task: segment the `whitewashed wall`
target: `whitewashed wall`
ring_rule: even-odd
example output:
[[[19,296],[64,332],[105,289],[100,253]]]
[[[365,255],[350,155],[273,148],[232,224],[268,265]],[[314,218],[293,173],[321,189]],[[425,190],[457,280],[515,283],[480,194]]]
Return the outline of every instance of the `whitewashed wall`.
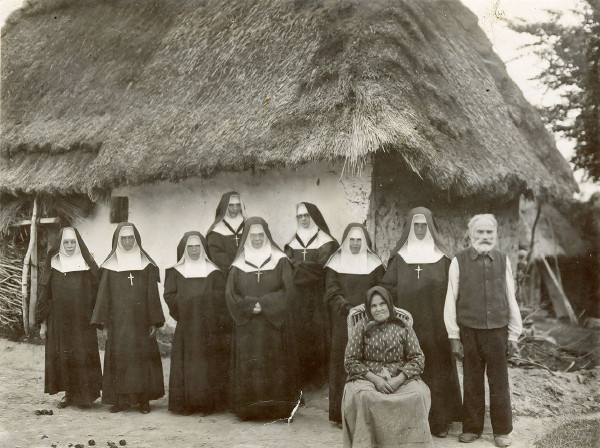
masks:
[[[134,223],[140,232],[144,248],[159,266],[163,280],[165,268],[176,262],[176,247],[184,232],[197,229],[204,235],[214,218],[215,211],[222,194],[235,189],[243,196],[249,215],[266,218],[275,240],[282,247],[293,235],[295,227],[295,203],[302,201],[312,202],[319,206],[335,238],[340,239],[346,225],[350,222],[364,222],[368,219],[372,168],[370,164],[364,165],[361,173],[354,176],[342,175],[342,163],[326,164],[308,165],[297,170],[279,169],[253,174],[249,171],[238,173],[222,173],[210,179],[190,179],[180,183],[160,182],[116,189],[112,192],[113,196],[129,196],[129,221]],[[76,224],[99,265],[110,251],[112,234],[117,225],[109,223],[109,207],[105,204],[98,204],[91,216]]]

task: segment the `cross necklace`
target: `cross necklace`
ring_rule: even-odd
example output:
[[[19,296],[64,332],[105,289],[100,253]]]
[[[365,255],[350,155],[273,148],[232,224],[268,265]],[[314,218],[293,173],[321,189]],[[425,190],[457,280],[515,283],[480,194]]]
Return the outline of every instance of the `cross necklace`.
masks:
[[[306,261],[307,247],[311,245],[315,240],[318,236],[319,230],[317,230],[317,231],[313,237],[311,237],[307,244],[304,244],[298,235],[297,233],[295,237],[295,238],[303,248],[302,252],[303,256],[303,261]]]
[[[254,272],[257,276],[257,283],[260,283],[260,276],[263,274],[261,270],[271,259],[270,255],[260,266],[258,266],[248,261],[245,261],[246,264],[257,269],[258,270]]]
[[[240,234],[243,230],[244,225],[244,221],[241,223],[237,230],[234,230],[230,225],[224,218],[222,221],[227,228],[231,231],[234,236],[235,241],[237,247],[239,244],[240,237],[239,236]]]
[[[130,281],[130,285],[133,286],[133,282],[131,281],[135,278],[134,277],[130,271],[130,275],[127,277]]]
[[[415,270],[417,272],[418,278],[419,280],[420,278],[420,273],[423,269],[420,268],[420,266],[419,264]]]

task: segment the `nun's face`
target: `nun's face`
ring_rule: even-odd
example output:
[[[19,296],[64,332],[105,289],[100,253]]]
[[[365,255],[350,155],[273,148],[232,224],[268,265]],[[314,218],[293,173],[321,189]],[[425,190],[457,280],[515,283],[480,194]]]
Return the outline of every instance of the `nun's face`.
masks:
[[[66,254],[70,256],[74,254],[76,250],[77,244],[77,243],[76,239],[64,239],[62,244]]]
[[[249,237],[251,242],[252,247],[255,249],[259,249],[263,246],[265,239],[265,234],[264,232],[260,232],[258,233],[249,233]]]
[[[128,251],[132,249],[134,247],[135,241],[135,236],[133,235],[128,235],[126,236],[120,236],[121,247],[122,246],[124,250]]]
[[[382,322],[388,319],[390,315],[390,312],[387,304],[381,295],[376,293],[373,296],[371,300],[370,310],[374,320],[378,322]]]
[[[241,211],[241,205],[238,201],[238,203],[230,203],[228,206],[228,216],[231,218],[236,218],[239,214]]]
[[[187,245],[187,251],[190,258],[190,259],[194,260],[198,260],[200,256],[201,252],[201,245],[199,244],[189,244],[191,245]]]
[[[302,214],[297,214],[297,218],[299,225],[303,228],[309,228],[311,224],[311,219],[310,214],[306,213],[300,213]]]
[[[358,254],[360,251],[362,244],[362,239],[360,238],[350,238],[349,241],[349,247],[352,254]]]
[[[414,223],[413,227],[414,231],[414,233],[417,239],[422,240],[426,236],[428,228],[427,223]]]

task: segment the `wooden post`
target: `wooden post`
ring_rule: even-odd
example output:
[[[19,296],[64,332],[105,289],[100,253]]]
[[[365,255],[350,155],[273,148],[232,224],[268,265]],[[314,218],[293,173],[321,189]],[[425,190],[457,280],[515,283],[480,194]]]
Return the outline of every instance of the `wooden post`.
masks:
[[[37,197],[34,200],[34,214],[32,215],[31,232],[30,240],[33,240],[30,261],[31,265],[30,278],[30,290],[29,313],[29,327],[31,331],[35,324],[35,319],[38,290],[38,230],[37,207]]]
[[[24,329],[26,336],[29,336],[32,325],[30,325],[31,319],[31,314],[35,315],[35,307],[37,299],[37,197],[34,198],[32,216],[30,230],[30,239],[28,248],[24,259],[21,285],[22,289],[22,308]],[[32,252],[35,259],[35,264],[31,271],[35,273],[35,278],[32,274],[32,283],[30,288],[32,301],[28,301],[29,270],[32,259]],[[35,286],[33,283],[35,279]]]
[[[578,319],[567,297],[561,284],[557,278],[545,257],[542,257],[542,260],[551,278],[557,289],[562,300],[568,315],[571,323],[577,325],[578,323]]]

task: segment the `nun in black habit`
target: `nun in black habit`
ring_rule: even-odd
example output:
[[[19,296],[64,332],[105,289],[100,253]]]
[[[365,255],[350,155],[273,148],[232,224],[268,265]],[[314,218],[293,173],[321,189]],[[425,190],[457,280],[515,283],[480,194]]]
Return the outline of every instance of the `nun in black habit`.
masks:
[[[288,417],[297,404],[300,394],[298,379],[297,348],[292,325],[293,320],[298,318],[292,313],[293,295],[291,262],[273,241],[267,224],[262,218],[252,217],[247,220],[238,252],[229,273],[226,289],[227,306],[235,323],[231,362],[231,406],[234,413],[242,419],[276,419]]]
[[[64,390],[65,394],[58,405],[60,409],[72,404],[82,407],[87,407],[100,396],[102,378],[96,330],[90,323],[98,286],[98,268],[77,230],[72,227],[64,227],[60,232],[56,241],[48,253],[41,281],[42,287],[41,294],[36,306],[36,323],[41,325],[40,333],[45,340],[45,393],[54,394]]]
[[[158,290],[159,272],[155,263],[142,248],[140,235],[133,224],[125,222],[118,225],[113,235],[112,250],[100,268],[101,278],[96,302],[91,323],[104,330],[107,334],[104,363],[103,387],[102,403],[112,404],[110,412],[119,412],[125,410],[131,405],[139,404],[139,411],[145,414],[150,412],[149,400],[161,398],[164,394],[162,366],[156,338],[156,329],[165,324]]]
[[[331,235],[328,227],[319,209],[314,204],[303,202],[296,205],[297,231],[284,248],[286,254],[292,261],[294,270],[293,279],[296,290],[295,318],[296,324],[296,333],[298,344],[302,386],[310,384],[321,387],[326,381],[329,361],[330,332],[327,312],[323,298],[325,290],[325,273],[324,266],[331,256],[339,247],[338,243]]]
[[[456,368],[450,349],[450,344],[444,322],[443,313],[448,282],[448,273],[450,260],[440,238],[438,230],[430,210],[423,207],[416,207],[409,212],[401,238],[393,251],[388,268],[381,283],[392,295],[395,305],[410,312],[414,319],[413,327],[425,357],[425,366],[422,378],[431,390],[432,403],[429,417],[429,421],[432,434],[438,437],[447,437],[448,428],[452,421],[460,421],[461,397]]]
[[[367,291],[371,288],[379,284],[385,271],[385,267],[378,256],[371,249],[371,240],[365,226],[358,223],[351,223],[346,227],[340,248],[333,254],[325,266],[326,276],[326,289],[324,299],[330,316],[331,330],[331,347],[329,363],[329,420],[338,423],[342,422],[341,408],[342,404],[342,398],[347,376],[344,366],[345,351],[348,340],[347,318],[350,308],[362,304]]]
[[[165,277],[164,299],[169,308],[170,314],[177,322],[172,345],[169,385],[169,410],[181,414],[200,412],[207,414],[226,408],[230,354],[230,337],[232,322],[225,301],[225,276],[214,263],[209,260],[206,251],[206,239],[198,232],[192,231],[184,234],[177,248],[177,263],[166,270]]]
[[[208,230],[206,236],[208,257],[226,274],[231,265],[239,248],[241,236],[243,232],[245,220],[247,217],[244,204],[239,193],[232,191],[223,195],[217,208],[215,220]]]

